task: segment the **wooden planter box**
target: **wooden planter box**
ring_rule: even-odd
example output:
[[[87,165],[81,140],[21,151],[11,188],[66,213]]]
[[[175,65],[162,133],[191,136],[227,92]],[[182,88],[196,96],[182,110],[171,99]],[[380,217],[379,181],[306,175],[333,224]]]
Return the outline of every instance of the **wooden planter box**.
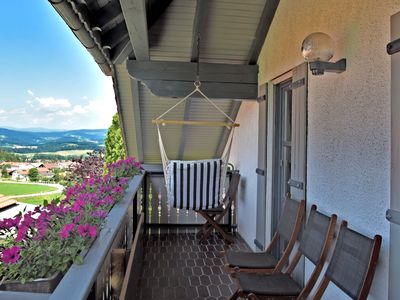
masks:
[[[52,276],[48,278],[43,278],[28,282],[23,284],[18,281],[6,281],[0,286],[0,290],[5,291],[25,292],[38,293],[52,293],[55,289],[61,280],[63,276],[61,273],[57,273]]]

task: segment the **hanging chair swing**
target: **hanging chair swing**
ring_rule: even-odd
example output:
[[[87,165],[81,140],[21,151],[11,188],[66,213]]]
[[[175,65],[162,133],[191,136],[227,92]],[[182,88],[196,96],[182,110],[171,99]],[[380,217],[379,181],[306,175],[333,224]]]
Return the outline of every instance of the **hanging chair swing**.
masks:
[[[239,125],[200,90],[201,84],[199,77],[199,64],[197,59],[196,81],[194,83],[194,88],[191,92],[162,114],[152,121],[157,127],[160,151],[165,178],[168,200],[171,206],[181,209],[199,210],[210,209],[218,207],[222,198],[222,194],[224,189],[228,163],[232,142],[235,127],[239,127]],[[231,130],[230,131],[225,148],[221,157],[211,159],[186,161],[180,160],[170,160],[166,153],[161,133],[160,126],[164,126],[168,124],[199,126],[223,126]],[[187,100],[196,93],[200,95],[202,100],[209,103],[227,119],[227,122],[180,120],[168,120],[164,118],[168,113]],[[199,52],[199,39],[198,37],[197,49]]]

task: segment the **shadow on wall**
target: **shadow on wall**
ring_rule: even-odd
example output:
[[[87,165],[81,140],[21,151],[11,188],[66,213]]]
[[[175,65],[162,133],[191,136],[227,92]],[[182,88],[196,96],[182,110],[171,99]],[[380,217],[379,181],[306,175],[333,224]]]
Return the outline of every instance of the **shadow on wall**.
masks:
[[[238,198],[241,200],[244,200],[244,197],[241,197],[241,195],[246,195],[247,183],[246,177],[241,177],[240,183],[240,187],[239,192],[240,193]]]

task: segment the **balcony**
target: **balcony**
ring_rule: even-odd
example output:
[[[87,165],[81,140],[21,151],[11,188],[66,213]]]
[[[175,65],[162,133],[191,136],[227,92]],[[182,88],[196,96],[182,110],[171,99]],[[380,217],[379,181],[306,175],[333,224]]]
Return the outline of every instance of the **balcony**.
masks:
[[[198,226],[204,223],[203,219],[194,212],[175,209],[167,205],[163,174],[158,170],[144,173],[133,178],[123,200],[113,207],[100,234],[84,256],[84,264],[72,266],[52,293],[35,293],[0,291],[0,299],[140,299],[226,299],[232,294],[235,288],[233,281],[225,270],[219,252],[228,248],[237,249],[248,249],[244,241],[236,237],[235,243],[229,246],[215,234],[204,243],[199,244],[196,234]],[[223,222],[232,230],[235,226],[235,212],[233,209]]]

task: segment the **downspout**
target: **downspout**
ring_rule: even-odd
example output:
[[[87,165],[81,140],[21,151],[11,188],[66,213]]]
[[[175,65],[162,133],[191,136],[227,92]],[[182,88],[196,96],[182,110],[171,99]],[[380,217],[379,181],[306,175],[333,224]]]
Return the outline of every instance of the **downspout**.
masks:
[[[87,10],[87,6],[84,4],[80,4],[76,3],[72,0],[48,0],[50,3],[70,28],[74,34],[92,56],[104,74],[110,76],[113,74],[112,63],[109,57],[109,48],[105,47],[102,47],[101,42],[100,28],[90,26]]]

